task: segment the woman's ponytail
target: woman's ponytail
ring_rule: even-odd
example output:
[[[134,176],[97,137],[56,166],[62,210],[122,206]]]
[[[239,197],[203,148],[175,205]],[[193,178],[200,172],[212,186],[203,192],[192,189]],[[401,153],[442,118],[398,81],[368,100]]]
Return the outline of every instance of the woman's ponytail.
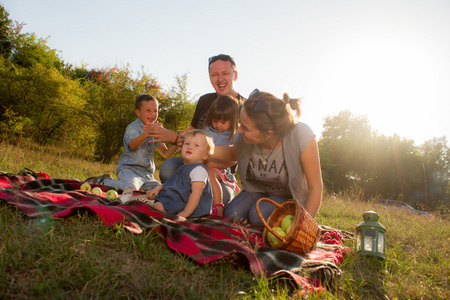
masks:
[[[290,98],[288,94],[284,92],[283,97],[283,101],[287,104],[285,105],[289,105],[292,110],[296,112],[298,119],[301,115],[301,111],[300,106],[301,100],[298,98]]]

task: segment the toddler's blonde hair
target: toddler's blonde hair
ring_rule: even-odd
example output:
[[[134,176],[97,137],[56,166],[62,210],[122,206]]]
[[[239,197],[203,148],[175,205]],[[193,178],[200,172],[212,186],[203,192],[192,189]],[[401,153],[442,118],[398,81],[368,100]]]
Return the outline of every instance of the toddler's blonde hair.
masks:
[[[205,164],[210,161],[212,154],[213,156],[215,146],[214,143],[213,138],[207,133],[203,130],[199,129],[195,129],[190,131],[185,134],[185,138],[191,135],[195,136],[199,134],[204,136],[206,141],[207,146],[207,150],[208,158],[202,162]]]

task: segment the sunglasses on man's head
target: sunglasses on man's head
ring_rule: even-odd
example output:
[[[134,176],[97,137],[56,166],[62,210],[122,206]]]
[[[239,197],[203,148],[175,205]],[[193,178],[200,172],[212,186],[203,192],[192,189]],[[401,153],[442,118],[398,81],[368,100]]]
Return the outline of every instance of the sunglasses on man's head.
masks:
[[[231,56],[222,54],[218,54],[220,55],[213,56],[208,59],[209,65],[211,65],[213,63],[218,60],[227,61],[233,62],[232,61],[232,60]]]
[[[266,104],[265,100],[261,98],[260,90],[256,89],[255,90],[251,92],[248,98],[249,99],[259,99],[253,107],[253,111],[256,112],[260,112],[260,111],[264,112],[267,117],[271,123],[274,131],[276,131],[276,127],[271,116],[268,113],[266,109]]]

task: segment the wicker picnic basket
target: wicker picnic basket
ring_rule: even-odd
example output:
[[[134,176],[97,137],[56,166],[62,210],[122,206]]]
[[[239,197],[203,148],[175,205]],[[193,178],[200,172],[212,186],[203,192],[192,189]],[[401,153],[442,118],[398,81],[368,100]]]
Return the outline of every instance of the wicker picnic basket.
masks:
[[[263,242],[268,245],[266,238],[268,230],[281,241],[273,248],[281,249],[302,254],[310,252],[316,245],[319,239],[321,232],[321,228],[317,223],[298,201],[294,200],[289,200],[282,204],[279,204],[268,198],[262,198],[257,201],[256,208],[257,213],[265,228],[263,234]],[[271,229],[274,227],[281,227],[281,222],[286,215],[294,215],[294,222],[290,231],[284,238]],[[276,206],[277,207],[266,222],[260,211],[259,207],[260,201],[266,201]]]

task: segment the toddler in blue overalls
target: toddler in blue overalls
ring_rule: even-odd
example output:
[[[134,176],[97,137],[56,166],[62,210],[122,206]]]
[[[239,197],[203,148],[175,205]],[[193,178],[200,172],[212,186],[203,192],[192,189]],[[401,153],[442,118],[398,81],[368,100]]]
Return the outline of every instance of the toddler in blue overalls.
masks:
[[[214,151],[214,145],[212,137],[202,130],[193,130],[186,133],[181,151],[181,155],[184,164],[162,184],[146,192],[147,198],[155,201],[150,205],[158,210],[184,218],[191,217],[198,217],[210,214],[212,205],[212,192],[207,169],[205,165],[210,159]]]

